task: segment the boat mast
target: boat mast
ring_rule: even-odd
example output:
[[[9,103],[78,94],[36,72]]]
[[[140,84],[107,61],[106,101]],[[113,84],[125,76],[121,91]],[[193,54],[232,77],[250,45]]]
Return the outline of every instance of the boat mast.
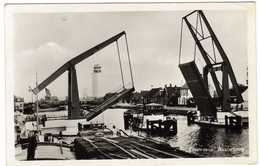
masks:
[[[39,105],[38,100],[38,92],[36,95],[36,125],[38,133],[39,131],[39,122],[38,109],[38,103]],[[36,87],[38,87],[38,82],[37,75],[37,71],[36,73]]]

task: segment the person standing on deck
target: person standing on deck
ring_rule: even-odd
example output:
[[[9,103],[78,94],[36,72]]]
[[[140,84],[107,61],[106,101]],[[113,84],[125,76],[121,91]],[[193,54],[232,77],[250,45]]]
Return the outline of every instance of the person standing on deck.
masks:
[[[36,151],[38,140],[39,142],[38,136],[38,132],[36,131],[34,131],[34,134],[29,137],[28,142],[29,142],[27,152],[27,160],[34,160],[35,158],[35,149]]]
[[[116,128],[114,124],[112,127],[113,136],[116,136]]]
[[[26,143],[27,143],[28,139],[28,134],[29,136],[28,129],[26,129],[25,122],[24,120],[21,127],[20,142],[21,146],[22,145]]]
[[[47,120],[47,116],[45,115],[43,115],[41,120],[42,120],[43,127],[45,127],[45,123]]]

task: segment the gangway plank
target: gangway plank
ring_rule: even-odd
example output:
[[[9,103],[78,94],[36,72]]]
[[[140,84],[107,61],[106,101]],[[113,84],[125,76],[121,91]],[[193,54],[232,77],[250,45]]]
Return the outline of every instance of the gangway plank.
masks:
[[[94,118],[103,112],[118,101],[120,99],[127,95],[135,90],[133,86],[132,88],[128,89],[124,89],[121,91],[117,93],[108,99],[100,105],[94,109],[89,113],[86,116],[86,120],[88,121]]]
[[[217,117],[216,116],[217,109],[213,103],[213,100],[209,93],[209,92],[198,69],[194,61],[186,63],[184,63],[179,65],[179,67],[194,98],[198,106],[198,108],[200,111],[200,115],[205,116]]]

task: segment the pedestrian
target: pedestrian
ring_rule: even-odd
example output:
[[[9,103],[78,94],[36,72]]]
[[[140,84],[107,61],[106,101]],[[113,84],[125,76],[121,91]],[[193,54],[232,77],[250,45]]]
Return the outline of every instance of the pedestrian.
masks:
[[[60,138],[58,139],[58,143],[60,146],[60,153],[63,154],[62,143],[62,139]]]
[[[242,103],[240,108],[243,112],[243,105]]]
[[[59,133],[59,138],[62,139],[63,135],[61,129]]]
[[[33,122],[32,123],[32,130],[35,130],[35,126]]]
[[[43,117],[44,121],[44,127],[47,120],[47,117],[45,113]]]
[[[25,149],[27,147],[25,146],[28,142],[29,133],[25,126],[24,125],[21,131],[20,137],[20,141],[22,149]]]
[[[38,137],[38,132],[36,131],[34,131],[33,135],[32,133],[28,140],[28,144],[27,155],[27,160],[34,160],[35,158],[35,151],[37,147]]]
[[[45,122],[46,120],[44,116],[43,116],[41,120],[42,120],[43,127],[45,127]]]
[[[79,132],[82,131],[82,124],[80,123],[78,123],[78,130]]]
[[[118,134],[118,130],[115,125],[112,126],[113,136],[118,136],[119,132]]]

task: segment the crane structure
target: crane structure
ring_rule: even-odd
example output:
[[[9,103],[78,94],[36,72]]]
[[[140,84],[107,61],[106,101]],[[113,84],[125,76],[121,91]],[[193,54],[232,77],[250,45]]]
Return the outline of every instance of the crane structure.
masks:
[[[195,10],[182,18],[181,31],[180,45],[179,58],[179,67],[185,79],[196,102],[202,116],[208,116],[214,119],[216,118],[216,113],[219,105],[222,111],[227,112],[231,112],[231,103],[242,103],[243,101],[242,93],[247,89],[247,86],[242,85],[238,84],[233,70],[230,62],[225,52],[212,28],[202,10]],[[195,42],[194,53],[194,57],[193,61],[186,63],[181,63],[182,43],[183,23],[185,23],[192,37]],[[196,49],[198,49],[200,54],[204,60],[205,64],[203,67],[202,74],[199,71],[195,61],[196,55]],[[208,75],[210,74],[215,90],[215,96],[211,96],[209,90],[209,84]],[[220,72],[222,76],[222,80],[218,78],[217,71],[221,71]],[[210,46],[202,43],[206,40],[210,41]],[[197,17],[195,22],[190,19]],[[232,85],[232,88],[230,88],[230,81]],[[211,48],[205,48],[206,46]],[[212,51],[207,51],[210,49]]]
[[[120,94],[117,98],[121,97],[127,93],[134,91],[134,86],[131,66],[129,53],[127,39],[125,31],[122,31],[122,32],[89,49],[88,50],[73,58],[64,64],[48,77],[34,88],[32,91],[36,95],[50,84],[60,76],[67,71],[68,73],[68,119],[77,119],[82,118],[82,114],[80,108],[80,104],[78,88],[77,76],[75,66],[84,60],[93,55],[107,46],[113,43],[116,43],[118,47],[118,40],[123,36],[125,36],[125,39],[127,47],[128,58],[130,70],[132,85],[133,86],[129,89],[124,88],[119,94]],[[102,111],[101,111],[97,109],[95,115],[98,114],[115,102],[113,99],[113,102],[106,102],[107,104],[106,105],[102,107]],[[93,119],[96,116],[92,116]],[[118,54],[119,56],[119,51]],[[121,65],[121,60],[120,63]]]

